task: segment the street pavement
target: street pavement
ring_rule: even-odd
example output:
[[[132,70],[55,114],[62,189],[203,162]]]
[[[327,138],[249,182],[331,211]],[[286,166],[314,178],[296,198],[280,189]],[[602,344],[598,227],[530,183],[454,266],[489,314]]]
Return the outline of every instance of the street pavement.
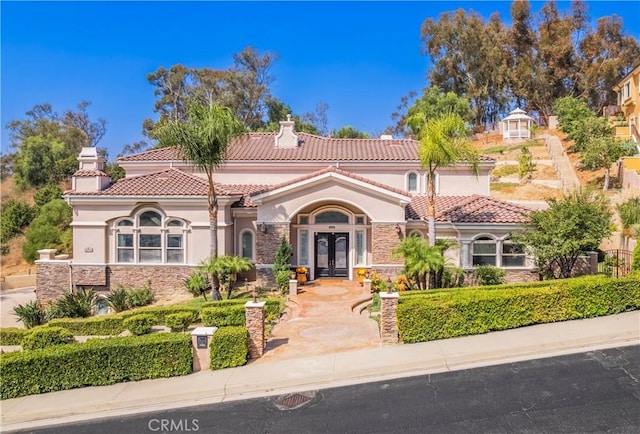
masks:
[[[0,291],[0,327],[15,327],[24,328],[24,326],[13,313],[13,308],[18,305],[24,305],[28,302],[36,299],[33,287],[26,288],[6,290]]]
[[[275,330],[264,357],[245,366],[215,371],[203,371],[184,376],[70,390],[30,396],[0,401],[2,431],[30,428],[93,419],[268,396],[444,372],[630,345],[640,344],[640,311],[605,317],[538,325],[491,333],[408,345],[383,345],[374,335],[364,339],[348,330],[366,330],[369,323],[375,323],[365,315],[359,315],[357,307],[366,296],[359,287],[350,287],[347,292],[326,289],[336,286],[308,286],[292,304],[289,317]],[[334,317],[331,329],[321,329],[328,325],[317,310],[324,296],[327,308]],[[343,310],[343,306],[350,306],[351,311]],[[347,319],[338,322],[339,315]]]

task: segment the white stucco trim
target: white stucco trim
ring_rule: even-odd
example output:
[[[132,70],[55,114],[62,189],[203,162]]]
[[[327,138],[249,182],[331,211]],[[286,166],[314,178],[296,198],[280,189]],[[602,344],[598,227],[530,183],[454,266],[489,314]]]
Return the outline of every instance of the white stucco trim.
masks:
[[[73,222],[69,224],[69,226],[82,227],[105,227],[109,225],[105,222],[99,222],[95,221],[97,222]]]

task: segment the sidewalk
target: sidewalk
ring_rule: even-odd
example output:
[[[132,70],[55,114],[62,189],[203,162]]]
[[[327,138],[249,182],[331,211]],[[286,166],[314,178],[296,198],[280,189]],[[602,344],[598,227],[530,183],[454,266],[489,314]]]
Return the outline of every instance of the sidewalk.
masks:
[[[205,371],[181,377],[143,381],[49,393],[1,401],[2,431],[21,429],[136,413],[288,393],[484,366],[620,346],[640,344],[640,310],[606,317],[539,325],[492,333],[409,345],[393,345],[320,355],[251,363],[246,366],[216,371]]]

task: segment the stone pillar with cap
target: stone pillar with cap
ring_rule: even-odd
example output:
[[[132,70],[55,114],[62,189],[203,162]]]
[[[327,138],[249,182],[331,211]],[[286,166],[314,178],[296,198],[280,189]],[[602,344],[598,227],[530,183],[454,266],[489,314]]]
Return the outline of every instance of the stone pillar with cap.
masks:
[[[264,308],[266,303],[264,301],[260,302],[256,301],[250,301],[245,304],[245,311],[246,325],[249,335],[249,358],[254,359],[259,358],[264,354],[265,342],[265,317]]]
[[[381,338],[384,343],[398,343],[398,329],[396,312],[399,298],[399,294],[396,292],[380,292],[381,305],[380,324]]]

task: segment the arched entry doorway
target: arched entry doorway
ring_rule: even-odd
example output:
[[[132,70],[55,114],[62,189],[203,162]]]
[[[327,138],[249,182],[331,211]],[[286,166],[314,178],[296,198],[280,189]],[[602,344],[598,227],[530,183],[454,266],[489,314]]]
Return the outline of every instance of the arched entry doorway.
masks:
[[[370,260],[370,219],[359,209],[350,205],[332,203],[309,206],[302,210],[294,217],[292,225],[292,238],[294,242],[294,254],[297,265],[308,267],[310,279],[353,279],[354,269],[368,267]]]

